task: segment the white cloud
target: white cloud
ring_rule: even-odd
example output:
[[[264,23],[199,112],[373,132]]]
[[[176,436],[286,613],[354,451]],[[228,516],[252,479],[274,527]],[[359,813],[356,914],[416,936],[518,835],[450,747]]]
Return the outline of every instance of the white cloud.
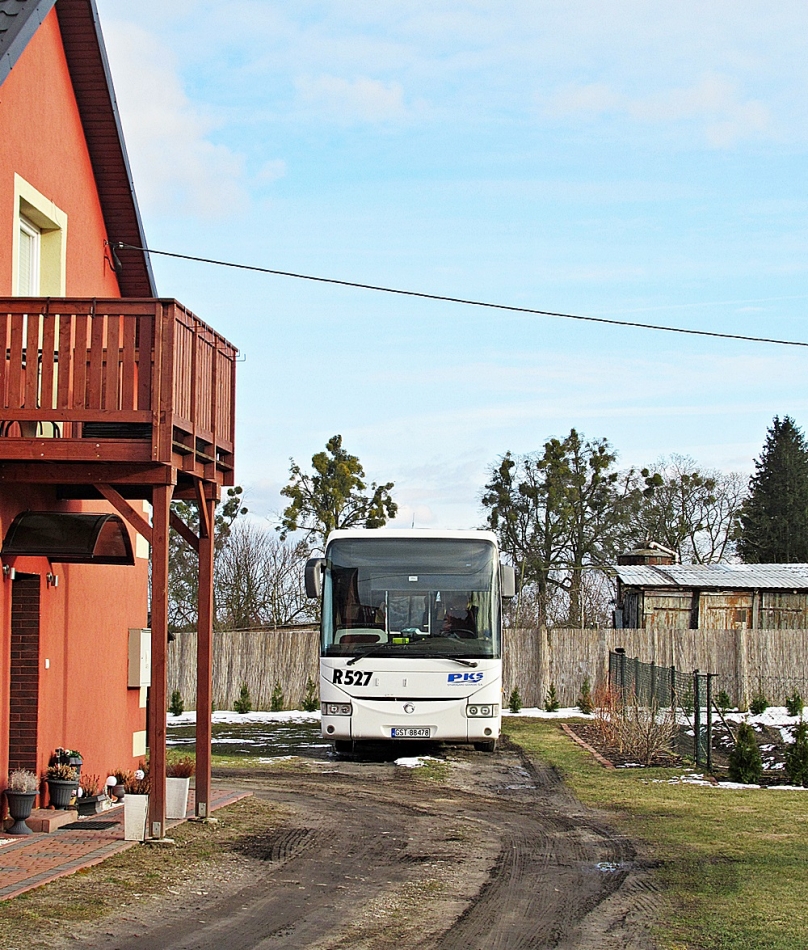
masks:
[[[287,170],[286,162],[280,159],[269,160],[260,167],[256,175],[256,180],[262,183],[270,183],[285,177]]]
[[[213,142],[210,136],[218,123],[197,108],[187,97],[180,81],[173,52],[153,35],[132,23],[115,21],[105,24],[105,37],[138,197],[143,206],[154,211],[180,213],[203,217],[220,217],[246,206],[246,194],[243,184],[243,158],[227,146]]]
[[[657,124],[695,123],[711,148],[728,148],[740,140],[760,135],[769,129],[771,122],[768,109],[758,99],[743,99],[735,82],[722,75],[707,73],[694,85],[668,89],[643,97],[634,97],[618,93],[609,84],[600,83],[567,85],[546,99],[545,107],[548,114],[555,117],[564,117],[578,114],[596,116],[621,113],[641,122]]]
[[[324,75],[316,78],[305,76],[297,79],[296,86],[301,100],[327,113],[330,118],[340,121],[379,122],[402,118],[406,113],[403,88],[399,82],[384,83],[364,76],[352,81],[329,75]]]

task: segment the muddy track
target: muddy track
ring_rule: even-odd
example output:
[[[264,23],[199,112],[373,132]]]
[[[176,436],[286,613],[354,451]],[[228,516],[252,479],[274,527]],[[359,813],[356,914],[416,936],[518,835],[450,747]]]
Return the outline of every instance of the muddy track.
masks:
[[[280,825],[239,845],[246,870],[236,880],[215,882],[215,893],[181,908],[165,907],[159,917],[138,922],[137,937],[116,926],[91,945],[126,950],[151,946],[163,950],[293,950],[517,950],[548,947],[647,950],[653,946],[647,929],[655,914],[656,892],[629,839],[615,833],[598,815],[582,807],[553,772],[527,761],[516,748],[507,748],[493,755],[449,749],[452,765],[446,783],[421,781],[410,771],[385,762],[309,762],[298,771],[239,771],[219,776],[279,805],[283,816]]]

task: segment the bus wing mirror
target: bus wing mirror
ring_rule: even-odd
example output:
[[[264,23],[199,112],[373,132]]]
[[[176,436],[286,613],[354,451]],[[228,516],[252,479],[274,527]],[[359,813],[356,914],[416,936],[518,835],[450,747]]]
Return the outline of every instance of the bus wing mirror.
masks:
[[[510,565],[500,564],[500,576],[501,592],[503,599],[511,599],[516,596],[516,578],[515,569]]]
[[[307,560],[305,567],[305,589],[307,597],[320,599],[322,588],[322,576],[325,566],[325,559],[321,558],[311,558]]]

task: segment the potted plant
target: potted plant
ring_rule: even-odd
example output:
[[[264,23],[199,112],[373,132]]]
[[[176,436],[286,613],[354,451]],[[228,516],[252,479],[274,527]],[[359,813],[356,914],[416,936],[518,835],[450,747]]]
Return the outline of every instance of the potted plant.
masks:
[[[69,807],[72,799],[77,792],[78,774],[75,768],[66,764],[53,764],[48,767],[45,774],[45,778],[48,785],[49,802],[55,809],[65,809]]]
[[[188,755],[176,755],[168,757],[166,765],[166,819],[182,819],[186,817],[190,780],[195,772],[195,759]]]
[[[150,780],[148,774],[142,769],[137,769],[125,783],[124,812],[124,840],[144,841],[146,837],[146,830],[148,814],[148,804],[150,789]]]
[[[112,776],[115,782],[111,783],[108,780],[108,785],[112,784],[111,792],[112,796],[119,802],[124,799],[127,784],[132,782],[134,778],[134,771],[118,769],[113,771]]]
[[[12,771],[9,775],[8,786],[5,791],[10,816],[14,822],[5,832],[10,835],[27,835],[33,833],[26,823],[26,819],[30,816],[34,801],[38,792],[39,780],[34,772],[22,769]]]
[[[90,816],[103,811],[107,801],[107,796],[101,790],[99,775],[81,775],[80,780],[77,802],[79,816]]]

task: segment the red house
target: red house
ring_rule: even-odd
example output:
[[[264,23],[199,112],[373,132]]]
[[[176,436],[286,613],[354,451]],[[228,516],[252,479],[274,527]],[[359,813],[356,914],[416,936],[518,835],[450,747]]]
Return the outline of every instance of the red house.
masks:
[[[153,775],[164,772],[168,533],[170,519],[200,554],[200,709],[210,708],[209,687],[212,544],[209,528],[222,485],[233,485],[235,348],[173,299],[158,299],[139,215],[94,0],[0,0],[0,539],[0,790],[10,769],[27,768],[42,773],[56,747],[78,749],[84,756],[83,772],[105,776],[114,768],[133,768],[146,751],[148,696],[150,749]],[[208,724],[200,722],[199,812],[205,815],[209,788]],[[197,537],[170,513],[170,501],[181,497],[199,504],[201,531]],[[164,785],[154,781],[150,832],[159,838],[164,832]],[[151,645],[151,687],[141,653]],[[152,557],[152,600],[149,604],[149,549]]]

